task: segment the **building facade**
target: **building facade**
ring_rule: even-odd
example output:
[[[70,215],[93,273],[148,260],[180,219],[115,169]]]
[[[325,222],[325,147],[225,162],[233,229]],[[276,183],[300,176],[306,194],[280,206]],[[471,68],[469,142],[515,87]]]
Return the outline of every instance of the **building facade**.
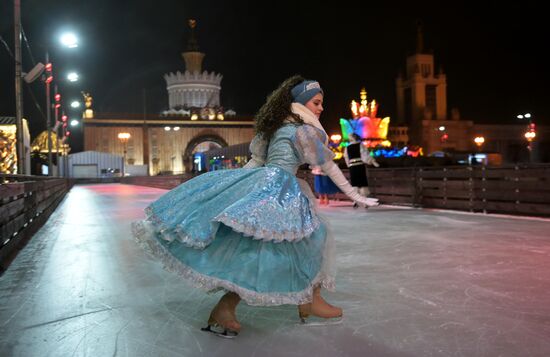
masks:
[[[442,69],[436,71],[434,55],[424,51],[422,30],[419,26],[417,33],[417,41],[415,53],[407,57],[405,74],[399,74],[396,79],[397,119],[395,124],[389,130],[389,140],[396,140],[401,143],[406,140],[408,145],[417,145],[422,147],[425,155],[429,155],[438,152],[469,152],[483,151],[499,153],[502,157],[504,163],[527,161],[542,162],[549,162],[550,158],[545,153],[549,149],[550,127],[538,126],[536,130],[536,138],[530,145],[524,134],[529,130],[527,124],[515,125],[476,124],[473,120],[465,120],[461,118],[458,109],[452,109],[449,114],[447,106],[447,78]],[[476,145],[474,138],[483,136],[484,142],[480,145]]]
[[[150,175],[190,172],[202,170],[195,165],[196,157],[201,153],[209,150],[251,141],[254,135],[253,122],[252,118],[243,118],[235,117],[221,121],[201,120],[192,120],[188,118],[166,118],[160,117],[143,120],[133,119],[127,115],[119,117],[99,117],[85,120],[84,146],[86,151],[98,151],[123,156],[126,165],[147,165],[147,169]],[[118,139],[119,133],[130,133],[130,138],[125,142]]]
[[[252,116],[237,116],[234,111],[224,111],[220,101],[221,84],[222,76],[213,72],[202,71],[202,64],[205,54],[199,51],[195,35],[196,22],[190,19],[189,24],[191,33],[186,50],[182,54],[186,67],[184,72],[169,73],[164,76],[167,86],[169,109],[158,115],[144,115],[121,114],[109,115],[97,113],[91,118],[84,118],[84,150],[108,153],[123,156],[127,168],[126,172],[132,172],[132,166],[147,165],[146,171],[151,175],[200,171],[205,169],[203,152],[232,145],[250,142],[254,134],[254,122]],[[129,134],[129,138],[119,140],[120,133]]]

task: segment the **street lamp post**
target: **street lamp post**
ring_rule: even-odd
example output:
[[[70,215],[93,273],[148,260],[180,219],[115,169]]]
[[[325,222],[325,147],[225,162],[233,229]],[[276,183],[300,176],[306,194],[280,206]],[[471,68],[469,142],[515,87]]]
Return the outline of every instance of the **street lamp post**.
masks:
[[[529,128],[528,131],[525,132],[524,135],[528,142],[527,148],[529,153],[529,161],[531,164],[533,160],[532,156],[533,156],[532,152],[533,140],[535,139],[536,135],[536,133],[533,126],[533,128]]]
[[[123,158],[122,173],[122,177],[126,176],[125,175],[125,167],[126,159],[127,147],[127,143],[130,137],[131,137],[130,133],[124,132],[120,133],[118,133],[118,138],[121,142],[123,145]]]
[[[484,144],[485,140],[486,139],[482,136],[476,136],[473,140],[477,147],[477,152],[481,152],[482,145]],[[470,162],[472,164],[477,163],[475,164],[480,163],[479,159],[480,161],[481,156],[477,154],[472,155],[472,157],[473,157]],[[481,158],[481,163],[484,164],[486,164],[486,162],[482,159]]]
[[[55,107],[55,118],[54,118],[56,125],[56,131],[58,127],[57,122],[61,106],[60,99],[60,95],[58,92],[57,85],[55,85],[55,104],[51,102],[51,96],[50,85],[54,79],[52,65],[50,61],[48,48],[46,49],[45,56],[46,63],[45,68],[46,73],[45,77],[46,91],[46,121],[48,153],[48,175],[53,176],[52,167],[53,167],[52,160],[52,149],[53,145],[52,140],[51,110]],[[78,41],[75,35],[71,33],[66,33],[61,36],[60,41],[64,47],[73,48],[78,47]],[[59,147],[58,145],[56,155],[59,158]],[[78,80],[78,76],[75,73],[76,79],[74,80]],[[57,164],[59,168],[59,161],[58,159]],[[64,170],[67,170],[66,166]]]
[[[67,131],[67,122],[68,118],[66,114],[63,112],[61,116],[61,120],[62,136],[63,137],[61,142],[63,146],[63,150],[62,155],[64,164],[63,166],[64,168],[63,177],[69,177],[69,166],[68,168],[69,162],[68,158],[69,146],[67,142],[70,132],[71,131]]]
[[[52,65],[49,61],[49,54],[46,50],[45,58],[46,66],[45,64],[46,77],[45,75],[46,95],[46,123],[47,137],[48,159],[48,176],[53,176],[52,163],[52,134],[51,117],[51,113],[52,105],[50,96],[51,94],[50,85],[53,80],[53,72]]]
[[[15,61],[15,87],[16,109],[16,142],[17,164],[17,174],[31,174],[26,171],[26,166],[25,162],[26,158],[25,154],[23,130],[23,104],[22,81],[22,62],[21,39],[22,32],[21,31],[21,11],[20,0],[14,0],[14,31],[15,37],[14,41]]]
[[[524,137],[525,137],[528,143],[527,147],[529,156],[529,163],[533,163],[533,141],[535,140],[536,136],[536,129],[535,124],[532,119],[532,115],[530,113],[526,113],[524,114],[517,115],[518,120],[519,119],[527,119],[528,121],[527,131],[524,133]]]

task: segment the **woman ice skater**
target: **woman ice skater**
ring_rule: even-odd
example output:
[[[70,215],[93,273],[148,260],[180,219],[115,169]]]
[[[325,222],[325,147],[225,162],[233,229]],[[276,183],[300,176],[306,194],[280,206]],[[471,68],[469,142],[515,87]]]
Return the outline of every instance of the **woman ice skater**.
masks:
[[[244,168],[209,172],[184,183],[165,194],[146,208],[147,219],[133,224],[134,236],[152,253],[162,261],[167,269],[175,272],[199,287],[209,290],[220,289],[226,291],[210,314],[205,330],[226,337],[235,337],[242,328],[236,316],[236,308],[241,300],[250,305],[264,306],[285,304],[296,305],[302,323],[310,316],[336,320],[342,316],[342,309],[326,302],[321,295],[322,287],[333,291],[334,285],[332,238],[314,208],[315,197],[306,183],[295,176],[298,167],[304,163],[320,167],[342,191],[354,201],[364,206],[378,205],[377,200],[362,196],[355,191],[333,161],[333,154],[327,147],[328,137],[318,119],[323,109],[323,92],[318,82],[294,76],[282,83],[268,98],[255,117],[256,135],[250,145],[252,158]]]
[[[312,166],[311,171],[314,176],[314,191],[318,194],[319,198],[319,205],[330,205],[330,200],[329,196],[340,192],[339,188],[335,185],[333,181],[325,174],[319,166]]]

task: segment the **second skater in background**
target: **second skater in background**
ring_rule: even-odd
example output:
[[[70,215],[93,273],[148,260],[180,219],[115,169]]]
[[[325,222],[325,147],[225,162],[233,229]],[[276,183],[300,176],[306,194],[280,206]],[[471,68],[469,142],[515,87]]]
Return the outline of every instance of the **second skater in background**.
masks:
[[[329,205],[330,201],[330,196],[335,194],[341,192],[340,190],[334,183],[322,170],[320,166],[312,166],[311,170],[314,177],[314,188],[319,197],[319,205]]]
[[[366,165],[372,165],[379,168],[378,162],[370,155],[368,151],[362,143],[359,135],[352,133],[350,136],[350,144],[345,149],[344,154],[344,158],[349,169],[350,175],[350,182],[353,187],[357,187],[361,195],[366,196],[370,193],[368,186],[368,182]],[[357,208],[357,205],[353,206]]]

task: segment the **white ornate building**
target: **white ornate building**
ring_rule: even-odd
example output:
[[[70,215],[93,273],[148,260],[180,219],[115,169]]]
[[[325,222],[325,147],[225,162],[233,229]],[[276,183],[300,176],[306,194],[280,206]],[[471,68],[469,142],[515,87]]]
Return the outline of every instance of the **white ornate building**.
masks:
[[[220,107],[220,93],[222,76],[213,72],[209,73],[207,71],[201,72],[192,72],[186,71],[183,73],[179,72],[166,74],[164,77],[166,81],[169,98],[169,108],[174,110],[196,107],[200,108],[207,107]]]
[[[186,51],[182,53],[187,71],[165,74],[169,99],[169,110],[153,115],[135,114],[97,113],[92,117],[84,117],[84,150],[108,153],[125,157],[125,172],[137,171],[138,166],[147,166],[139,171],[146,170],[151,175],[197,171],[203,171],[207,166],[207,158],[204,152],[228,146],[249,143],[254,135],[254,121],[252,116],[237,116],[235,111],[231,110],[224,111],[220,104],[221,74],[202,72],[202,62],[205,55],[199,51],[194,32],[196,24],[195,20],[190,20],[191,34]],[[117,138],[120,133],[129,134],[129,139],[123,143]]]
[[[196,24],[195,20],[190,20],[191,35],[186,50],[182,55],[186,65],[186,69],[184,73],[178,71],[174,73],[169,73],[164,75],[167,86],[169,105],[169,110],[162,114],[174,114],[189,115],[192,108],[211,108],[218,112],[221,107],[220,101],[221,81],[223,76],[214,72],[210,73],[202,70],[202,64],[205,54],[200,52],[194,31]]]

